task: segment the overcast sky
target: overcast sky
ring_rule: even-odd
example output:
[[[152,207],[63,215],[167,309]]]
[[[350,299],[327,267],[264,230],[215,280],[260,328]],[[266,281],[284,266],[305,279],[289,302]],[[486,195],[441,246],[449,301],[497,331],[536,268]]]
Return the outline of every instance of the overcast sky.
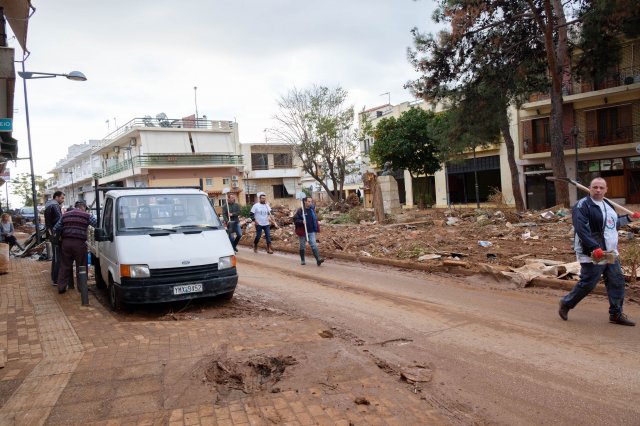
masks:
[[[313,2],[297,0],[173,0],[100,1],[69,0],[47,1],[33,0],[36,11],[29,23],[28,46],[31,53],[25,67],[31,71],[64,73],[74,70],[82,71],[89,80],[76,83],[63,78],[27,81],[34,163],[37,174],[46,175],[65,154],[69,145],[102,138],[114,129],[114,120],[119,127],[133,118],[165,112],[171,119],[195,114],[194,89],[197,85],[198,113],[214,120],[237,120],[242,144],[265,142],[264,129],[274,125],[272,118],[276,111],[276,99],[293,87],[306,88],[314,84],[343,87],[350,93],[350,102],[359,110],[387,103],[385,92],[390,92],[392,104],[414,99],[402,86],[416,75],[407,60],[406,51],[412,42],[410,31],[414,26],[429,33],[434,28],[430,18],[434,5],[431,0],[326,0]],[[19,141],[19,157],[28,156],[22,79],[16,78],[14,135]],[[20,172],[28,172],[28,161],[19,161],[17,165],[9,164],[13,176]],[[16,49],[16,60],[23,54],[14,38],[9,44]]]

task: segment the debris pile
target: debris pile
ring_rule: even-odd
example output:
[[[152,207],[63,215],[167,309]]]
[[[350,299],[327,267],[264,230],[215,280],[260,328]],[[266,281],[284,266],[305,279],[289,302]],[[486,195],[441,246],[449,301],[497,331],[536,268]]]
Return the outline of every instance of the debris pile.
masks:
[[[520,213],[507,209],[457,209],[441,210],[435,209],[406,211],[392,219],[395,223],[381,224],[373,221],[373,214],[370,210],[357,207],[345,213],[322,208],[317,209],[322,231],[316,236],[321,253],[328,258],[335,252],[359,257],[392,259],[437,266],[459,266],[474,271],[500,273],[524,285],[536,276],[551,276],[563,279],[577,278],[578,269],[573,248],[573,230],[570,210],[557,206],[546,210]],[[279,209],[276,218],[281,228],[271,230],[276,249],[285,248],[292,252],[297,252],[299,242],[292,226],[287,226],[286,213],[293,214],[289,209]],[[640,222],[635,222],[620,230],[620,248],[623,253],[626,246],[638,245]],[[255,231],[249,230],[247,240],[252,239]],[[631,275],[630,269],[626,268],[625,275]],[[622,258],[623,268],[626,261]]]

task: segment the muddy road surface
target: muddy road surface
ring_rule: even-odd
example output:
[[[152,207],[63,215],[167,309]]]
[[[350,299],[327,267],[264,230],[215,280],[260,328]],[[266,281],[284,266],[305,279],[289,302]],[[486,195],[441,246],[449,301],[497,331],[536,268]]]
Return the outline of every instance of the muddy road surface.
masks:
[[[608,303],[605,297],[590,296],[569,314],[569,321],[563,322],[557,315],[559,291],[539,289],[519,289],[509,282],[498,282],[486,277],[460,278],[328,260],[320,269],[312,261],[301,267],[297,257],[290,255],[255,253],[242,249],[239,256],[240,283],[237,294],[238,300],[260,300],[261,305],[295,316],[318,319],[329,326],[325,336],[342,340],[369,361],[363,368],[378,368],[422,398],[426,407],[433,407],[449,421],[458,424],[640,424],[640,328],[608,324]],[[640,310],[637,304],[627,303],[624,310],[631,318],[640,319]]]

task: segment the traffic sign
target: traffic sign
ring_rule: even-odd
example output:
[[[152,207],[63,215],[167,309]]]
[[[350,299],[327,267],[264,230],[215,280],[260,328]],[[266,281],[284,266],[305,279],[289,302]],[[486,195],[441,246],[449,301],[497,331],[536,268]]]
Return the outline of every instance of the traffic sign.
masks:
[[[0,132],[9,132],[13,131],[12,119],[10,118],[0,118]]]

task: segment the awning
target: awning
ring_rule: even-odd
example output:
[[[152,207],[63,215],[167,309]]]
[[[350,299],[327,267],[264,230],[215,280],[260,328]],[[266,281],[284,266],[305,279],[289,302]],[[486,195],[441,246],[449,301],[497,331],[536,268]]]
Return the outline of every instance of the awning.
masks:
[[[17,154],[17,144],[19,142],[8,133],[4,133],[0,132],[0,162],[5,161],[15,161]]]
[[[295,195],[296,193],[296,185],[297,179],[295,178],[283,178],[283,185],[285,186],[286,190],[289,195]]]
[[[31,15],[35,12],[35,8],[31,4],[31,0],[0,0],[0,4],[4,9],[5,16],[13,32],[23,51],[28,52],[27,45],[28,22]]]

